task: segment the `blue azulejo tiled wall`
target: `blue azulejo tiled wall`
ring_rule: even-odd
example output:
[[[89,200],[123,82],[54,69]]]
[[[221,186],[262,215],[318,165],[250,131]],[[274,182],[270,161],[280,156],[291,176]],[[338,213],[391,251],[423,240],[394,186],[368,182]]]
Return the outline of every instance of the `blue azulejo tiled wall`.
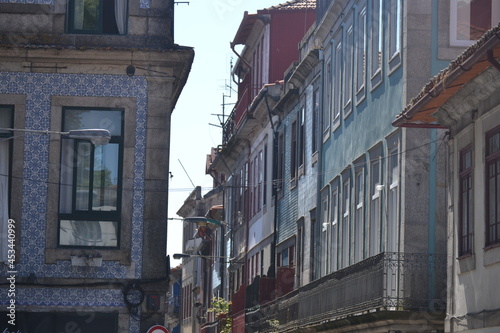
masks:
[[[25,125],[27,129],[50,130],[52,96],[83,96],[136,98],[136,130],[134,157],[134,179],[131,236],[131,259],[135,266],[126,266],[114,261],[104,261],[101,267],[91,269],[84,267],[72,267],[69,261],[59,261],[55,264],[45,264],[45,257],[47,206],[49,142],[48,137],[28,133],[25,135],[23,181],[23,190],[20,261],[16,265],[17,277],[25,277],[32,273],[39,277],[70,278],[124,279],[132,277],[140,278],[142,270],[143,220],[144,194],[144,180],[146,137],[147,83],[145,77],[135,76],[55,74],[0,72],[0,94],[20,94],[26,96],[26,110]],[[20,288],[15,300],[21,304],[28,302],[32,305],[40,304],[57,306],[69,299],[74,304],[100,306],[123,306],[121,291],[113,289],[101,289],[90,292],[89,289],[74,289],[70,292],[59,289],[46,290],[33,288]],[[7,267],[0,264],[0,275],[5,275]],[[0,296],[0,304],[7,300]]]
[[[140,278],[142,266],[142,228],[144,197],[144,163],[146,139],[147,82],[144,77],[134,76],[55,74],[0,72],[0,94],[22,94],[26,96],[26,109],[25,128],[37,130],[49,130],[51,117],[51,96],[136,97],[136,127],[134,169],[134,183],[131,231],[132,235],[131,258],[135,266],[134,278]],[[48,137],[28,133],[25,137],[25,150],[23,176],[23,191],[21,237],[22,253],[20,263],[16,266],[19,276],[26,276],[32,273],[38,276],[61,278],[82,277],[84,273],[86,278],[106,278],[119,279],[130,278],[129,268],[122,265],[118,262],[103,261],[102,267],[91,272],[82,272],[72,267],[68,261],[60,261],[55,264],[45,264],[45,238],[47,203],[48,173],[49,141]]]
[[[0,0],[0,3],[8,3],[27,4],[42,4],[53,5],[55,0]],[[140,8],[150,8],[150,1],[152,0],[140,0]]]
[[[99,289],[85,288],[87,289],[79,288],[18,288],[16,296],[16,304],[21,307],[24,306],[57,306],[66,307],[70,306],[75,307],[120,307],[124,306],[122,293],[120,289],[109,290],[108,292],[104,293]]]

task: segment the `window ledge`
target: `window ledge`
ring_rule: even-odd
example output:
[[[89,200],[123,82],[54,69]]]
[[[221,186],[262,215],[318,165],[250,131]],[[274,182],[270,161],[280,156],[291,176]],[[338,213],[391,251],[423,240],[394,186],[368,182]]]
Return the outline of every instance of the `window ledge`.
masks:
[[[340,115],[336,117],[332,125],[332,133],[336,131],[340,126]]]
[[[46,264],[54,264],[60,260],[71,260],[71,256],[83,256],[85,251],[89,251],[82,249],[45,249],[46,259]],[[131,263],[129,251],[125,250],[110,250],[106,249],[100,250],[91,249],[94,251],[98,251],[102,257],[102,261],[119,261],[123,265],[129,266]]]
[[[330,127],[329,127],[326,129],[325,130],[323,134],[323,143],[325,143],[330,137]]]
[[[483,266],[487,266],[492,265],[498,263],[500,263],[500,243],[496,244],[490,245],[484,248]]]
[[[467,254],[457,258],[459,265],[459,272],[456,272],[459,274],[474,270],[475,270],[475,255],[471,254]]]
[[[397,70],[402,64],[401,56],[401,52],[398,51],[393,55],[389,61],[388,65],[389,69],[389,73],[388,74],[389,76]]]
[[[311,161],[311,165],[314,167],[314,166],[318,161],[318,151],[315,151],[312,155]]]
[[[298,172],[298,176],[299,180],[303,175],[304,177],[304,164],[301,164],[298,169],[297,174]]]

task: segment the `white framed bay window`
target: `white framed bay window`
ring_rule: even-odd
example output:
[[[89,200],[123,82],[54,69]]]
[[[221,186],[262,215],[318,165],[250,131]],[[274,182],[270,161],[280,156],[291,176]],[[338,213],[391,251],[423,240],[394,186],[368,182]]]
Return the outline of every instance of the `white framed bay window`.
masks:
[[[110,130],[112,140],[106,145],[93,145],[90,141],[66,138],[61,139],[61,171],[59,191],[59,220],[58,247],[81,247],[118,248],[120,244],[120,228],[123,156],[123,110],[119,109],[64,107],[63,112],[63,131],[78,129],[103,128]]]

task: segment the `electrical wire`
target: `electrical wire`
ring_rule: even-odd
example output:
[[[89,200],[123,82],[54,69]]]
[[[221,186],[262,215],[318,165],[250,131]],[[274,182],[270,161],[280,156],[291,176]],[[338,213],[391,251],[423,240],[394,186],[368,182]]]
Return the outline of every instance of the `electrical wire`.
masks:
[[[399,151],[395,154],[390,154],[386,156],[378,156],[374,159],[348,165],[355,168],[364,166],[372,162],[385,160],[397,155],[402,155],[407,153],[430,145],[440,141],[445,140],[445,137],[441,140],[433,140],[411,148],[404,151]],[[290,180],[282,178],[280,179],[270,180],[265,182],[261,182],[257,184],[241,185],[222,185],[226,189],[256,188],[260,185],[271,185],[275,186],[286,183]],[[22,177],[11,175],[11,179],[16,179],[26,181],[51,185],[60,185],[60,182],[53,182],[42,180],[37,180],[22,176]],[[156,189],[149,189],[148,193],[155,192],[161,193],[170,192],[192,192],[194,188],[169,188],[168,190]],[[302,176],[303,177],[311,177],[322,176],[332,174],[340,174],[345,167],[340,170],[327,170]],[[134,187],[121,187],[121,191],[141,191],[145,188],[133,186]],[[208,191],[214,189],[210,187],[202,187],[202,190]],[[9,177],[9,174],[0,174],[0,177]],[[423,158],[420,160],[428,160],[427,158]],[[442,143],[438,146],[441,147]],[[418,160],[413,158],[412,160]]]

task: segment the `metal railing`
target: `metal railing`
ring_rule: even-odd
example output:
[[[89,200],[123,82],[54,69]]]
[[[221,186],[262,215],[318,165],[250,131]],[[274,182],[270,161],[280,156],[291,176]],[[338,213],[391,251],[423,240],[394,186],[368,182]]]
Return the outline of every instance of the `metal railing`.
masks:
[[[345,268],[332,273],[273,301],[247,312],[247,324],[252,329],[256,327],[262,332],[264,328],[279,324],[279,332],[301,327],[315,325],[323,322],[332,321],[352,315],[382,311],[413,311],[444,312],[446,307],[446,255],[441,255],[394,253],[382,253]]]

